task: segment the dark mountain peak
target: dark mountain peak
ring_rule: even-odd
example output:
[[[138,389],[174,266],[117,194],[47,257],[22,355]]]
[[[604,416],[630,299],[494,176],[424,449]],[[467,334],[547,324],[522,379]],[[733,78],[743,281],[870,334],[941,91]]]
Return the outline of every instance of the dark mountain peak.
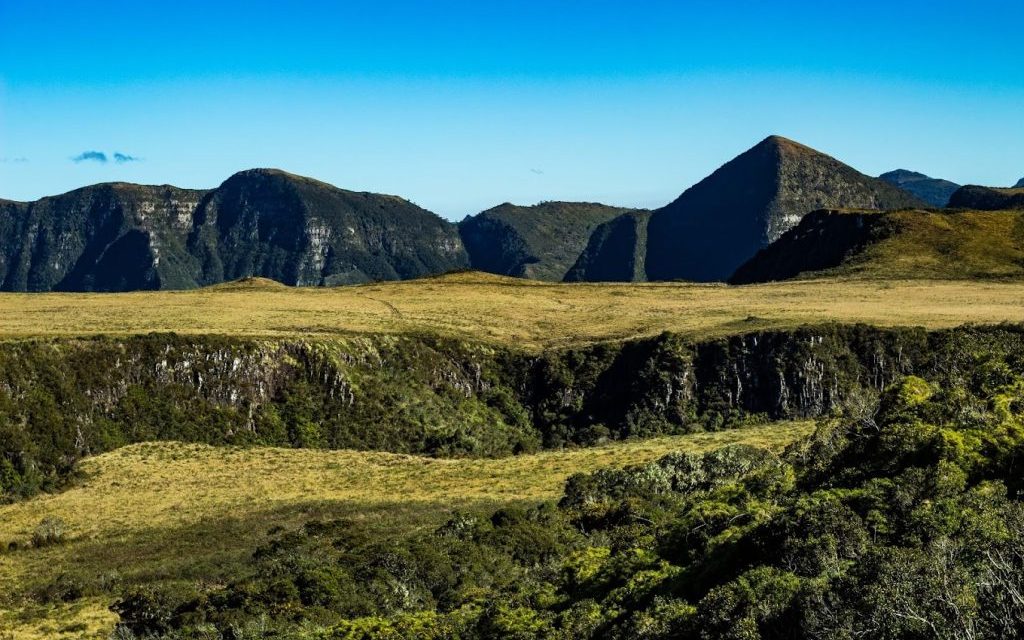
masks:
[[[1024,188],[1024,178],[1021,178],[1016,184],[1013,188]]]
[[[880,179],[909,193],[930,205],[937,207],[945,207],[949,202],[951,195],[961,186],[953,182],[943,179],[933,178],[925,174],[903,169],[899,169],[879,175]]]
[[[910,182],[914,182],[932,179],[925,174],[905,169],[897,169],[881,174],[879,178],[896,185],[904,184]]]
[[[654,212],[648,225],[647,277],[651,280],[687,279],[703,281],[724,280],[759,250],[795,226],[805,214],[816,209],[846,207],[873,209],[890,209],[925,206],[921,200],[881,180],[864,175],[834,158],[797,142],[778,136],[770,136],[724,165],[665,207]]]

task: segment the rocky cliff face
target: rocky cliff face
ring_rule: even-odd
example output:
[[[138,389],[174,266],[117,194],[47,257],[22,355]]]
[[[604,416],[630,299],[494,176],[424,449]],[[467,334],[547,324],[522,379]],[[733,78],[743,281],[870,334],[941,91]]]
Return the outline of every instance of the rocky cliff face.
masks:
[[[399,197],[342,190],[328,184],[274,170],[257,169],[234,175],[210,195],[198,210],[188,249],[200,262],[199,284],[208,284],[255,275],[294,285],[329,285],[410,278],[439,273],[468,266],[468,259],[454,226],[439,217]]]
[[[114,183],[89,187],[30,203],[0,203],[0,289],[7,291],[79,290],[108,291],[136,289],[175,288],[193,285],[192,274],[195,264],[185,247],[193,222],[194,212],[208,192],[164,186],[154,187]]]
[[[465,219],[459,226],[462,239],[469,253],[472,268],[503,275],[553,281],[561,281],[586,246],[593,231],[600,225],[628,210],[596,203],[545,202],[529,207],[518,206],[506,203]]]
[[[948,180],[933,178],[921,173],[900,169],[879,175],[879,179],[904,190],[928,204],[937,207],[946,207],[951,195],[961,186]]]
[[[597,227],[591,235],[586,247],[563,279],[568,282],[588,281],[595,282],[605,282],[626,281],[641,282],[646,280],[645,264],[647,241],[647,227],[650,217],[650,211],[634,211],[625,213]]]
[[[399,197],[340,190],[328,184],[274,170],[253,170],[236,174],[215,190],[205,191],[115,183],[94,186],[29,203],[0,202],[0,289],[8,291],[110,291],[189,288],[248,276],[262,276],[293,285],[320,285],[418,277],[468,266],[468,260],[455,226]]]
[[[952,208],[984,210],[993,211],[1015,209],[1024,209],[1024,189],[1010,189],[996,188],[972,185],[959,188],[952,196],[948,205]]]
[[[684,193],[674,202],[654,212],[648,226],[647,275],[650,280],[687,279],[701,281],[725,280],[745,261],[793,227],[810,211],[825,208],[893,209],[925,205],[907,192],[880,180],[866,176],[829,156],[784,138],[772,136],[736,158]]]

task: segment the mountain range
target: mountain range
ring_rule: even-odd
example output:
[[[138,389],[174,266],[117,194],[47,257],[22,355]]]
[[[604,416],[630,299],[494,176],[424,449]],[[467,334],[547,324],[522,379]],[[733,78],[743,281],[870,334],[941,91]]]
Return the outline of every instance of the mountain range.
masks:
[[[270,278],[291,285],[324,286],[412,278],[469,268],[505,275],[551,281],[751,281],[836,267],[833,249],[845,256],[857,250],[851,243],[876,226],[868,211],[922,210],[947,204],[956,209],[991,210],[1024,208],[1024,190],[959,185],[901,169],[872,178],[829,156],[786,138],[772,135],[730,161],[665,206],[651,211],[580,202],[544,202],[530,207],[505,203],[454,224],[398,196],[344,190],[323,182],[274,169],[253,169],[235,174],[215,189],[199,190],[117,183],[100,184],[31,202],[0,201],[0,291],[112,291],[191,288],[252,276]],[[806,229],[791,234],[814,211],[814,233],[845,233],[843,225],[871,222],[837,244],[806,248]],[[820,256],[798,269],[782,266],[775,243],[786,239],[782,246],[800,246],[800,256]],[[850,209],[865,212],[841,221],[827,212]]]

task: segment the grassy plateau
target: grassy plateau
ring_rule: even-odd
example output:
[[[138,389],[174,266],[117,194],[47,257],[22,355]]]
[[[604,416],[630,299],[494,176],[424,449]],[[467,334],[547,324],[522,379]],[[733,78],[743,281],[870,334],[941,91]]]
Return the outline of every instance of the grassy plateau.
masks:
[[[0,338],[81,336],[102,334],[129,335],[156,332],[262,337],[350,335],[356,333],[432,333],[531,349],[640,337],[671,331],[693,338],[707,338],[763,329],[780,329],[823,322],[866,323],[881,326],[916,326],[943,328],[966,324],[1024,320],[1024,281],[908,280],[807,280],[735,287],[717,284],[663,283],[639,284],[552,284],[467,272],[422,280],[333,288],[292,288],[256,278],[198,290],[107,294],[90,293],[0,294]]]

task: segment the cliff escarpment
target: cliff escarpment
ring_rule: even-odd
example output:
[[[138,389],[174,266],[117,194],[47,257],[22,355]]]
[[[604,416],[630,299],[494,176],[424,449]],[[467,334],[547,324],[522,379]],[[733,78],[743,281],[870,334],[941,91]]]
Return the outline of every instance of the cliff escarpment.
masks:
[[[166,335],[0,343],[0,494],[9,498],[59,486],[80,458],[134,442],[171,439],[216,444],[261,444],[298,447],[351,448],[449,456],[499,456],[540,449],[721,428],[749,419],[810,418],[832,414],[852,398],[873,393],[908,373],[951,386],[981,370],[978,363],[1024,359],[1024,330],[1015,326],[935,331],[831,325],[789,331],[761,332],[695,343],[675,335],[534,354],[441,338],[377,336],[324,341],[254,340]]]

